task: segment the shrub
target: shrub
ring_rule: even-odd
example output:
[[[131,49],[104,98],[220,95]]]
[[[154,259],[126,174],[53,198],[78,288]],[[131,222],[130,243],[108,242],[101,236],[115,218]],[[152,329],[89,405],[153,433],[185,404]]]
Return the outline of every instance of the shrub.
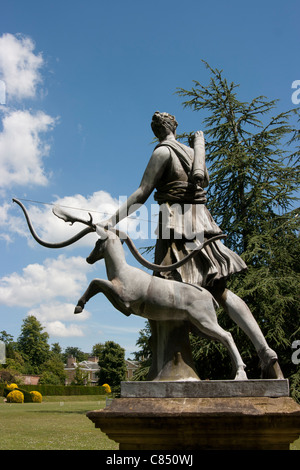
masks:
[[[40,393],[36,391],[31,391],[30,393],[32,401],[32,402],[37,403],[41,403],[42,401],[42,397],[41,393]]]
[[[111,393],[111,389],[109,385],[105,383],[105,384],[102,385],[102,386],[107,394]]]
[[[24,403],[24,396],[22,392],[16,389],[8,393],[7,398],[7,402],[12,403]]]
[[[18,389],[18,388],[17,384],[13,383],[11,384],[6,384],[4,385],[3,396],[6,397],[7,397],[9,393],[13,391]]]
[[[19,391],[23,394],[24,398],[24,403],[30,403],[32,402],[32,398],[30,393],[26,390],[19,388],[18,387],[18,391]]]
[[[11,391],[15,389],[18,389],[18,385],[14,383],[10,383],[12,384],[6,384],[6,389]]]
[[[3,393],[4,397],[6,397],[8,402],[12,402],[33,403],[31,402],[41,403],[42,401],[42,395],[40,392],[36,391],[30,391],[23,389],[19,388],[17,384],[13,383],[11,384],[6,384]],[[21,399],[22,397],[22,401],[20,401]]]
[[[17,373],[15,370],[7,369],[0,369],[0,384],[2,385],[6,385],[4,384],[15,382],[17,378]]]
[[[44,396],[59,396],[82,395],[105,395],[105,391],[102,386],[83,386],[75,385],[77,386],[51,385],[22,385],[22,390],[30,392],[31,391],[38,391]],[[8,392],[7,387],[4,383],[0,383],[0,397],[2,394],[5,398]]]

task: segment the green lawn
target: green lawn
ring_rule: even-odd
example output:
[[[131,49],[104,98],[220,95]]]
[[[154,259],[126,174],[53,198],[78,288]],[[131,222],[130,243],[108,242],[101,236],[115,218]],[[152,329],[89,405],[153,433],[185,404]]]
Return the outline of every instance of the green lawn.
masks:
[[[86,416],[86,411],[105,408],[105,398],[92,396],[69,396],[67,397],[44,397],[42,404],[32,403],[14,404],[4,403],[0,396],[0,450],[118,450],[118,444],[111,440],[98,429],[94,425]],[[300,450],[300,438],[291,446],[291,450]]]
[[[291,448],[290,446],[291,450],[300,450],[300,438],[294,442],[291,446]]]
[[[111,440],[98,429],[94,425],[86,416],[87,411],[98,409],[105,407],[105,398],[94,396],[74,397],[44,397],[43,403],[32,403],[14,404],[4,403],[0,396],[0,450],[114,450],[118,449],[118,444]]]

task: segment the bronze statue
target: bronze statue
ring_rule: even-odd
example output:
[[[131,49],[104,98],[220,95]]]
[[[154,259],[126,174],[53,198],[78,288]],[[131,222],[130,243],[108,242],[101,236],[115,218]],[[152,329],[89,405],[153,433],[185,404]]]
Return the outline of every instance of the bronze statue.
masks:
[[[186,146],[176,140],[176,129],[178,124],[174,116],[167,113],[156,112],[152,118],[151,126],[155,135],[159,140],[159,144],[155,147],[138,188],[112,217],[105,223],[107,227],[113,226],[136,210],[138,204],[144,204],[152,192],[156,190],[154,197],[161,206],[161,213],[170,215],[168,220],[161,216],[160,222],[165,222],[163,226],[159,225],[159,236],[156,244],[155,257],[155,264],[169,265],[185,257],[189,252],[189,243],[183,230],[182,211],[177,210],[180,204],[190,205],[190,212],[195,228],[195,232],[203,230],[205,240],[222,233],[206,207],[206,194],[204,188],[208,186],[209,178],[205,162],[204,137],[201,131],[195,134],[193,148]],[[217,301],[226,311],[230,317],[247,335],[253,344],[260,359],[262,373],[262,377],[275,378],[282,378],[277,355],[268,345],[256,321],[248,307],[243,300],[226,288],[226,281],[231,275],[247,268],[246,264],[238,255],[227,248],[221,241],[217,240],[208,245],[181,267],[168,273],[161,273],[155,274],[168,278],[174,279],[204,287],[209,290]],[[165,223],[169,224],[168,231],[170,237],[164,237]],[[197,205],[202,205],[201,217],[197,218]],[[196,149],[200,157],[194,165]]]
[[[246,379],[243,362],[230,335],[218,326],[213,305],[220,304],[236,324],[247,334],[254,346],[260,359],[263,378],[283,378],[278,362],[277,354],[269,347],[253,315],[243,300],[226,288],[226,281],[230,276],[247,268],[243,260],[223,244],[220,238],[226,238],[206,207],[206,188],[210,182],[205,162],[205,147],[204,136],[201,131],[196,132],[191,148],[175,140],[177,124],[175,117],[167,113],[156,112],[153,116],[151,126],[159,142],[153,152],[138,188],[110,219],[100,225],[93,224],[92,217],[87,221],[70,216],[58,208],[53,209],[54,214],[66,221],[83,223],[88,227],[65,242],[52,244],[40,240],[34,231],[24,207],[19,201],[15,200],[23,209],[31,233],[38,242],[47,247],[59,248],[73,243],[92,231],[97,231],[101,236],[87,262],[96,262],[106,245],[106,264],[109,281],[94,280],[77,305],[75,313],[80,313],[86,301],[101,290],[100,285],[106,286],[105,294],[116,307],[125,314],[135,313],[149,319],[151,326],[153,359],[148,379],[165,380],[183,380],[198,379],[193,367],[189,345],[189,333],[194,326],[205,336],[217,338],[224,343],[231,353],[235,367],[235,378]],[[150,263],[140,255],[127,235],[112,227],[136,210],[138,206],[144,204],[155,189],[154,197],[160,206],[160,214],[154,264]],[[125,240],[134,256],[145,266],[155,271],[151,281],[147,273],[136,275],[136,270],[126,264],[128,272],[133,272],[134,279],[122,285],[123,295],[115,291],[111,283],[110,274],[123,259],[119,235]],[[143,292],[144,286],[158,286],[146,298],[144,294],[135,299],[132,295],[131,281]],[[111,232],[117,236],[115,257],[111,256],[112,251],[108,249],[112,244]],[[187,288],[192,298],[198,295],[197,308],[189,306]]]

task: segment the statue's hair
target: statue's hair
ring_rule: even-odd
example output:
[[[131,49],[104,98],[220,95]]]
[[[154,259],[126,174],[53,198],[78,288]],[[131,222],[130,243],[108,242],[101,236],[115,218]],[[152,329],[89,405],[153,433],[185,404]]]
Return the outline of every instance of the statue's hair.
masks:
[[[161,140],[164,138],[169,131],[174,132],[175,132],[176,128],[177,128],[178,124],[174,116],[165,112],[160,113],[162,112],[156,111],[152,117],[151,127],[153,132],[158,139]]]

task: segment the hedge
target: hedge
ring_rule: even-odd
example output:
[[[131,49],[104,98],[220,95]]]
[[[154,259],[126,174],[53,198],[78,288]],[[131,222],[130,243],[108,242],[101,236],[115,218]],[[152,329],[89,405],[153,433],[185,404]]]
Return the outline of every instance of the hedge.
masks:
[[[60,396],[83,395],[105,395],[105,389],[101,386],[82,386],[76,385],[72,386],[72,385],[68,386],[58,385],[48,385],[22,385],[22,389],[28,391],[28,392],[32,391],[36,391],[40,392],[44,396]],[[3,392],[6,384],[0,383],[0,395],[3,396]]]

